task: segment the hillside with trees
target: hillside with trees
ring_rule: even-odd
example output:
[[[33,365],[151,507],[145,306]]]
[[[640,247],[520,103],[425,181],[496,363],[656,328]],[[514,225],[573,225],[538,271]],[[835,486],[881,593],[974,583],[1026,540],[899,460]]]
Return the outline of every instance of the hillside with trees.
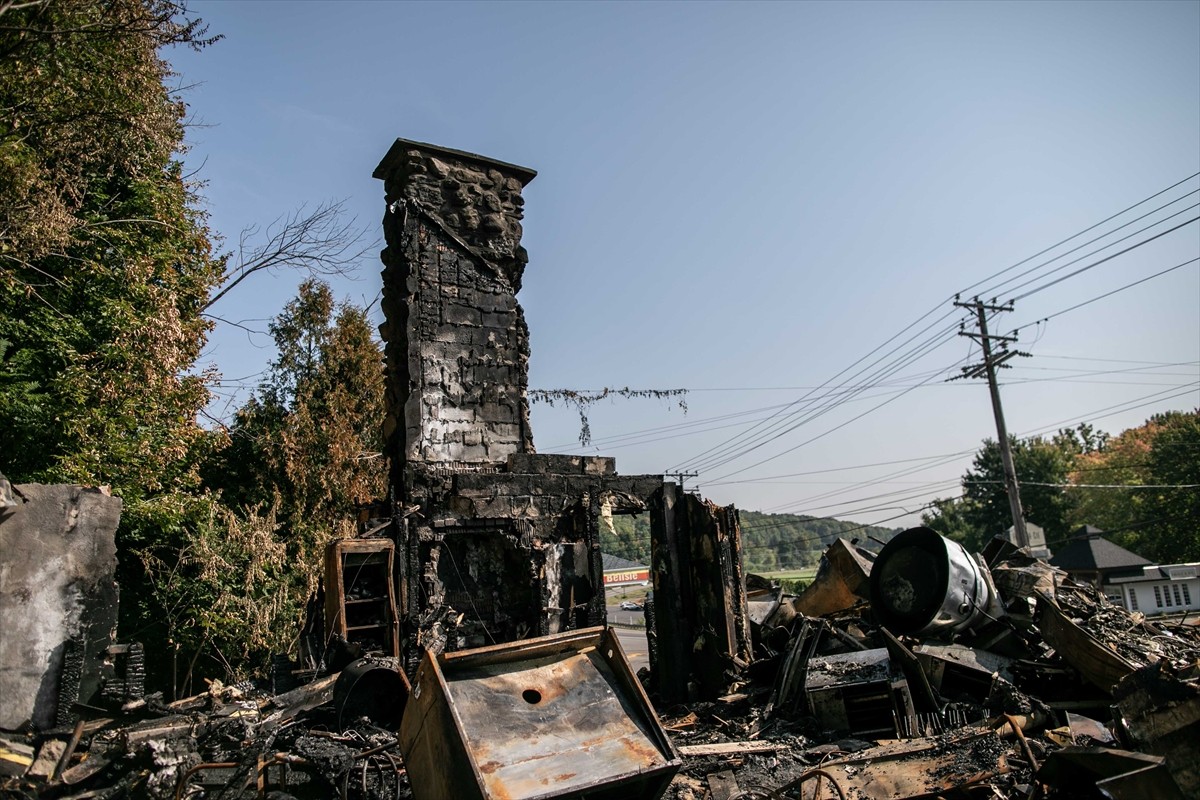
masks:
[[[886,541],[896,532],[890,529],[827,518],[788,514],[768,514],[752,511],[738,510],[743,533],[743,549],[746,569],[752,572],[768,572],[800,569],[815,566],[824,550],[839,537],[867,542],[872,537],[879,541]],[[650,564],[650,523],[648,513],[635,516],[614,516],[614,534],[602,530],[601,539],[603,551],[645,564]]]

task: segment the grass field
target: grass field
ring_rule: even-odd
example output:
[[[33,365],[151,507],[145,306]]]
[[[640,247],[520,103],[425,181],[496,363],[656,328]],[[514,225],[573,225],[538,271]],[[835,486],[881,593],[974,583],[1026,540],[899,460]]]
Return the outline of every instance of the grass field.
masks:
[[[818,567],[812,567],[800,569],[758,573],[764,577],[775,580],[798,580],[811,581],[815,576]]]
[[[606,599],[609,604],[616,603],[625,600],[631,600],[637,602],[643,602],[651,588],[638,585],[631,586],[614,587],[606,590]]]

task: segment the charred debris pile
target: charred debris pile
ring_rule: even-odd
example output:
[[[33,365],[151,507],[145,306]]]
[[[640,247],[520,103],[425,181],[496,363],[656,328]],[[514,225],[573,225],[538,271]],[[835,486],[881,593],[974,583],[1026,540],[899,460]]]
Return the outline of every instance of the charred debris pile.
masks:
[[[529,256],[521,245],[524,189],[535,171],[462,151],[399,139],[373,173],[385,187],[383,298],[387,411],[384,433],[391,502],[364,511],[359,537],[332,543],[324,555],[324,596],[302,628],[298,660],[278,670],[274,685],[212,685],[201,695],[170,701],[144,691],[144,654],[137,642],[116,643],[115,544],[120,499],[76,487],[18,486],[0,502],[0,795],[53,798],[413,798],[417,800],[771,800],[945,798],[1200,798],[1200,628],[1132,615],[1052,567],[998,540],[978,556],[922,527],[898,534],[877,553],[842,539],[830,545],[814,583],[796,597],[745,571],[738,513],[685,493],[659,475],[619,475],[613,458],[536,454],[528,417],[529,332],[517,296]],[[649,668],[634,675],[607,618],[600,539],[616,514],[650,516],[653,599],[645,608]]]
[[[876,555],[842,539],[828,549],[815,582],[797,597],[749,575],[746,608],[752,651],[746,661],[724,656],[723,684],[711,692],[693,679],[681,701],[664,704],[656,689],[658,658],[635,678],[612,631],[600,626],[422,657],[411,683],[400,660],[377,653],[357,659],[344,643],[332,649],[319,676],[290,691],[273,693],[260,686],[212,684],[202,695],[166,704],[153,695],[87,709],[74,725],[0,739],[5,796],[69,797],[626,798],[951,798],[1192,798],[1200,791],[1200,628],[1182,622],[1150,621],[997,540],[987,555],[973,556],[926,528],[902,532]],[[651,624],[651,639],[665,631]]]

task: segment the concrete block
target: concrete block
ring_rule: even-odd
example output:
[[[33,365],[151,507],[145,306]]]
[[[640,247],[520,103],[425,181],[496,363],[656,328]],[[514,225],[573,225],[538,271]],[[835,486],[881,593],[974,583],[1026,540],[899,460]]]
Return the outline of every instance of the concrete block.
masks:
[[[72,485],[25,484],[13,487],[18,504],[0,510],[0,728],[12,730],[29,725],[42,731],[54,726],[70,709],[59,707],[61,701],[89,701],[98,690],[102,652],[113,642],[117,618],[116,555],[115,534],[122,506],[121,500],[96,490]]]

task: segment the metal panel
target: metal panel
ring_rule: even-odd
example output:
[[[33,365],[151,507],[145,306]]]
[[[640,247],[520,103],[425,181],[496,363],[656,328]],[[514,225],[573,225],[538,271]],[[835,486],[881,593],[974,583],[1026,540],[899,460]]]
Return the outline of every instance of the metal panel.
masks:
[[[632,673],[614,634],[602,628],[592,629],[437,656],[425,654],[401,728],[401,746],[417,800],[535,800],[546,798],[658,798],[680,766],[679,758]]]

